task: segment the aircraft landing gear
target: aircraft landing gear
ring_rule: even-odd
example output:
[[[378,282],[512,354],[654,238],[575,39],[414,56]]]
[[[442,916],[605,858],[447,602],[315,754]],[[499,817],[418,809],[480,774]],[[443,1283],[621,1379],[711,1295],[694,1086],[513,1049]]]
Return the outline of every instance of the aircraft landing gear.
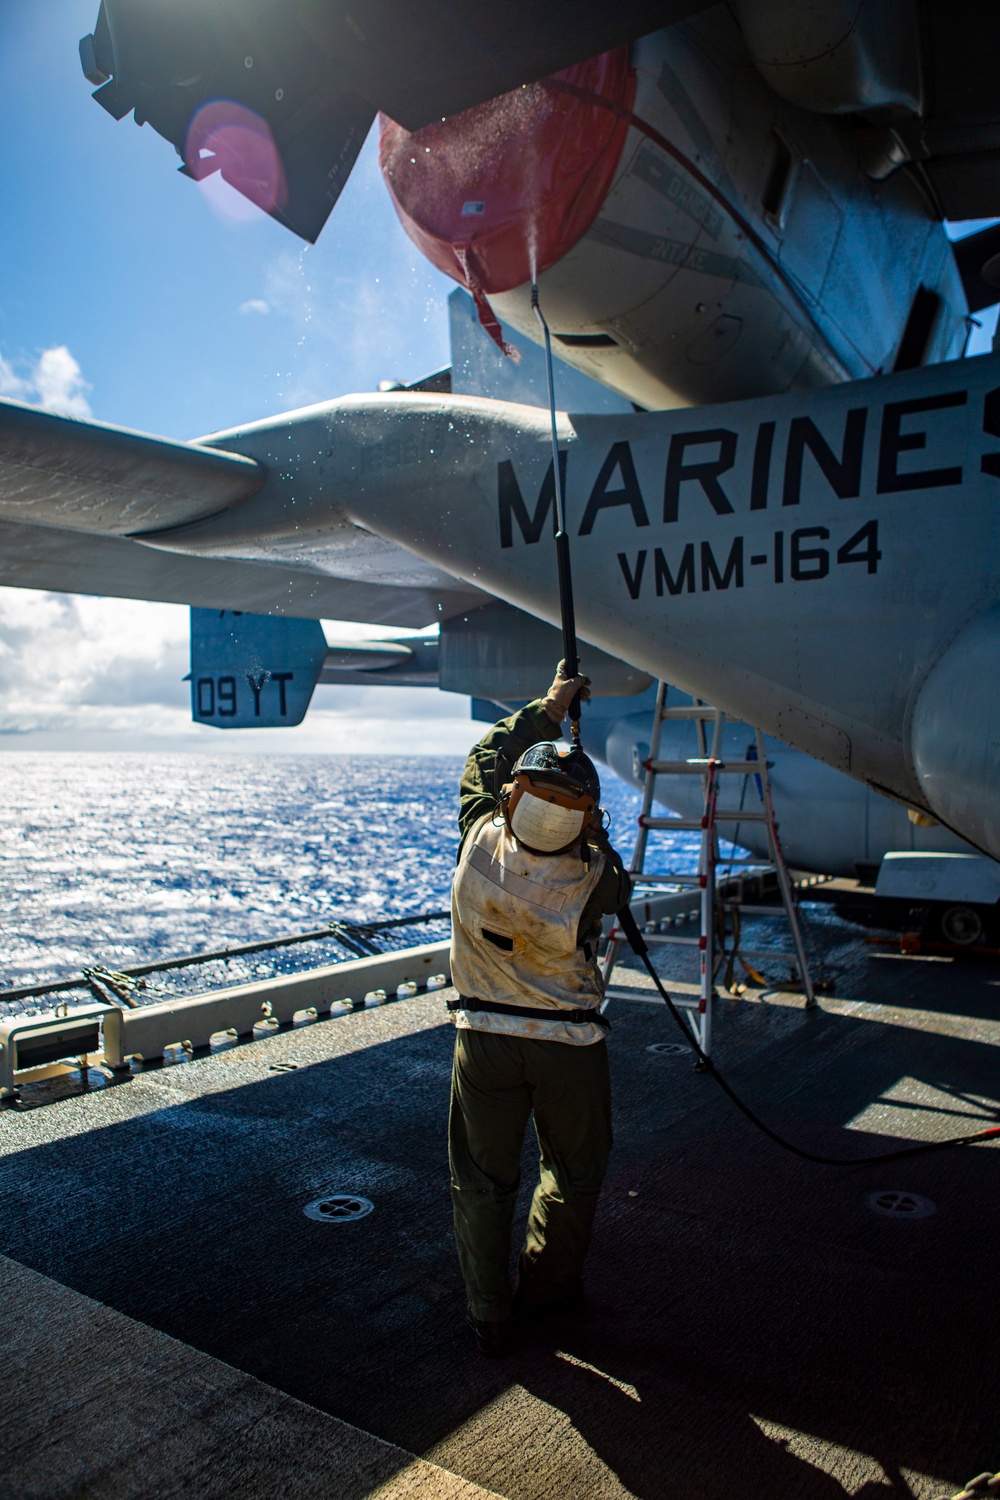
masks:
[[[940,915],[939,922],[942,935],[946,941],[957,946],[969,946],[979,941],[983,937],[984,923],[974,907],[963,905],[954,905],[946,908]]]

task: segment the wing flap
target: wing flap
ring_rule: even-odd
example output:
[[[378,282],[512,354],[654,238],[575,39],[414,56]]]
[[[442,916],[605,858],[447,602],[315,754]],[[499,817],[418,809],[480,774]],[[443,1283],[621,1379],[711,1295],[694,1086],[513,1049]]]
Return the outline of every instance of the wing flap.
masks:
[[[394,586],[336,578],[295,567],[191,556],[156,550],[132,540],[111,535],[94,535],[0,521],[0,586],[6,586],[185,604],[192,606],[319,619],[339,619],[404,628],[420,628],[482,604],[487,595],[457,585],[454,592],[400,583]]]

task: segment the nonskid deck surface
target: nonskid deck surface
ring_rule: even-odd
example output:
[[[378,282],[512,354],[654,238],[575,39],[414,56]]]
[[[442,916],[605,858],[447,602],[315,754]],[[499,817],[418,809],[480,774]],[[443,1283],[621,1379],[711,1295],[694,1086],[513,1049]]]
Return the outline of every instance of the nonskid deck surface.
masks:
[[[0,1493],[23,1500],[54,1500],[83,1495],[111,1500],[225,1500],[238,1495],[241,1500],[314,1500],[317,1495],[343,1500],[497,1500],[484,1489],[293,1398],[189,1346],[5,1258],[0,1259],[5,1296],[3,1396],[4,1425]],[[36,1377],[44,1369],[44,1390]]]
[[[758,1137],[687,1058],[646,1049],[677,1038],[661,1005],[616,1001],[610,1043],[618,1134],[591,1255],[586,1315],[525,1337],[510,1360],[489,1363],[470,1347],[452,1244],[444,1150],[452,1030],[444,1015],[444,991],[296,1029],[89,1092],[0,1115],[0,1248],[14,1259],[316,1407],[511,1500],[721,1495],[741,1497],[938,1496],[998,1462],[994,1391],[1000,1150],[985,1145],[847,1172],[802,1163]],[[828,914],[816,931],[834,961],[835,990],[813,1014],[777,991],[720,1006],[716,1062],[771,1122],[811,1148],[847,1156],[974,1129],[997,1119],[1000,967],[988,961],[884,958]],[[314,1223],[302,1211],[313,1198],[338,1190],[371,1198],[375,1211],[356,1222]],[[937,1210],[923,1219],[876,1216],[868,1195],[895,1190],[925,1196]],[[48,1377],[43,1357],[29,1374],[43,1412]],[[101,1359],[100,1335],[86,1357]]]

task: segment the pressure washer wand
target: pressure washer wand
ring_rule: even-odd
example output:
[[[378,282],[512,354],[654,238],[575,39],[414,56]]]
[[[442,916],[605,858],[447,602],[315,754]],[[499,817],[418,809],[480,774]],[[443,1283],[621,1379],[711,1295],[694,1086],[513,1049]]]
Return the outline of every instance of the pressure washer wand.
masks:
[[[563,641],[564,669],[568,677],[575,677],[579,670],[569,540],[566,524],[562,466],[558,444],[552,351],[549,327],[540,307],[537,284],[532,283],[531,307],[544,335],[551,434],[556,520],[555,544]],[[571,741],[574,746],[580,745],[581,698],[577,692],[569,708]]]

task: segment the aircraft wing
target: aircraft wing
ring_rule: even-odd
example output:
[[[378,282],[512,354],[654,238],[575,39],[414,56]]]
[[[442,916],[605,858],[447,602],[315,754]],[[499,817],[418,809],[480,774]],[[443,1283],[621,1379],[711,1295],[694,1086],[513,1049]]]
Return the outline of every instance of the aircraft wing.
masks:
[[[336,573],[301,560],[218,559],[155,549],[140,539],[224,513],[259,490],[269,476],[266,463],[197,443],[182,443],[51,414],[0,399],[0,585],[95,594],[309,618],[332,618],[416,628],[482,604],[489,596],[454,580],[395,545],[366,537],[362,560],[343,558]]]
[[[266,475],[263,466],[246,457],[52,414],[9,401],[0,401],[0,518],[119,536],[195,521],[225,509],[259,489]]]

